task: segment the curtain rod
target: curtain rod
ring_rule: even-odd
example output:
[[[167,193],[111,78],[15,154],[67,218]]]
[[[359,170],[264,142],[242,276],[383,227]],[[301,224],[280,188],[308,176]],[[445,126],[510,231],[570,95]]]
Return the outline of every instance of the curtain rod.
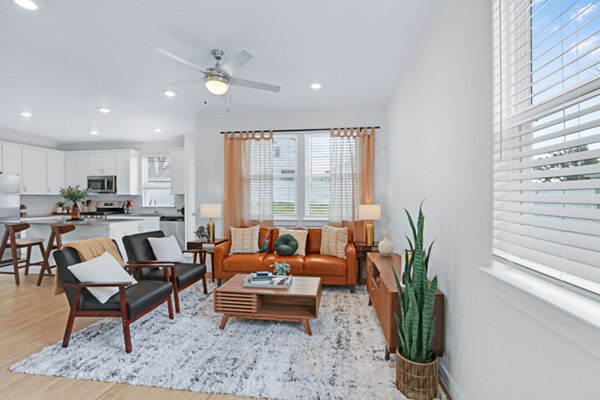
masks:
[[[257,130],[237,131],[229,132],[223,131],[219,134],[231,133],[252,132],[252,131],[257,132],[263,131],[266,132],[280,133],[301,132],[328,131],[332,129],[339,129],[337,128],[308,128],[304,129],[285,129],[263,130]],[[341,129],[362,129],[360,128],[369,129],[380,129],[380,126],[374,126],[372,127],[354,127],[338,128]]]

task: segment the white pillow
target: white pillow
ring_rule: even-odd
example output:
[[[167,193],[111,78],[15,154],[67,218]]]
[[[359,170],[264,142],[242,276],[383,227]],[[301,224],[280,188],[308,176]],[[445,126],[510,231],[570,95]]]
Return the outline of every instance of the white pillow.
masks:
[[[230,230],[232,244],[230,250],[230,254],[243,253],[258,253],[259,249],[258,244],[260,225],[256,225],[248,228],[237,228],[231,227]]]
[[[279,236],[283,235],[288,234],[294,237],[298,243],[298,247],[294,255],[300,255],[304,256],[306,249],[306,244],[308,232],[306,229],[293,229],[279,228]]]
[[[149,237],[148,239],[153,251],[157,261],[172,262],[184,262],[184,257],[182,251],[175,237],[172,235],[167,237],[161,238],[157,238]]]
[[[121,282],[129,282],[136,285],[137,282],[119,263],[116,259],[107,252],[104,252],[101,256],[67,267],[80,282],[102,283]],[[90,292],[100,303],[104,304],[114,295],[120,290],[115,286],[113,287],[105,287],[87,288]]]

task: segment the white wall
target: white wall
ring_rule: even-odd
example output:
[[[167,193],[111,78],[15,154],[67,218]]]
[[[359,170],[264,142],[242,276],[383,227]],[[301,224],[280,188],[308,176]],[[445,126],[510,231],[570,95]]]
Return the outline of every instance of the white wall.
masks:
[[[388,181],[387,190],[388,215],[398,251],[405,248],[404,234],[409,233],[402,206],[416,213],[420,201],[425,199],[427,241],[437,238],[430,264],[431,272],[439,276],[441,289],[446,295],[445,355],[441,360],[442,374],[456,400],[533,399],[600,399],[600,361],[584,344],[584,337],[600,337],[600,332],[532,297],[488,277],[476,268],[491,265],[492,219],[492,112],[491,1],[441,0],[405,68],[399,74],[399,82],[388,105],[386,135]],[[561,332],[560,326],[569,327],[569,339]]]
[[[224,154],[223,138],[220,131],[319,128],[362,126],[375,126],[383,124],[384,116],[383,110],[359,110],[339,109],[332,110],[281,112],[231,113],[204,115],[200,114],[196,118],[196,130],[195,134],[196,150],[196,203],[198,208],[200,203],[222,203],[224,192],[223,180]],[[381,157],[379,157],[375,167],[376,172],[375,187],[375,203],[384,198],[383,193],[385,174],[381,164]],[[385,132],[382,128],[377,134],[376,143],[376,154],[381,155]],[[216,221],[216,236],[222,235],[222,221]],[[207,223],[198,216],[197,223],[202,224]]]
[[[47,148],[58,149],[56,141],[48,138],[20,131],[18,131],[2,128],[0,126],[0,141],[4,141],[8,142],[24,144],[43,147]]]

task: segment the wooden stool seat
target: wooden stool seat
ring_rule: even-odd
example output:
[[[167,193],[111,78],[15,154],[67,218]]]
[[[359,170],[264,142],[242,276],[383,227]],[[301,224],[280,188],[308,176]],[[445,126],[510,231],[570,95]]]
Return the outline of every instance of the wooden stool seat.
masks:
[[[22,248],[30,246],[35,246],[39,244],[43,244],[44,240],[42,239],[16,239],[15,244],[17,248]],[[11,246],[12,242],[10,240],[7,242],[7,246]]]
[[[47,272],[47,276],[54,276],[50,269],[56,266],[50,266],[49,261],[52,250],[59,250],[62,246],[62,234],[64,234],[75,230],[75,225],[67,224],[51,224],[51,231],[46,249],[43,255],[42,267],[40,272],[38,276],[37,286],[40,286],[45,272]]]
[[[41,254],[45,254],[45,251],[42,239],[17,239],[15,234],[24,231],[31,226],[27,223],[7,223],[5,226],[5,232],[0,247],[0,256],[3,255],[6,248],[11,248],[11,258],[13,266],[13,272],[0,271],[1,274],[14,274],[16,286],[20,284],[19,269],[21,268],[25,268],[25,275],[28,275],[30,265],[36,265],[43,264],[43,260],[42,262],[31,263],[31,251],[33,247],[39,247]],[[17,250],[21,248],[25,248],[27,249],[25,261],[20,260]],[[24,265],[18,265],[24,263]],[[41,272],[43,272],[43,266]]]

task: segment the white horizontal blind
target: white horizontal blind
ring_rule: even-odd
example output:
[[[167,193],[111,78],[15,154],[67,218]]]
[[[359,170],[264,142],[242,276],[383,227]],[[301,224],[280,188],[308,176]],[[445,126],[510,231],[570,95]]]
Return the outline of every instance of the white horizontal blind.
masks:
[[[146,182],[148,183],[167,182],[171,182],[171,163],[168,156],[146,156],[145,159],[145,171],[147,179]]]
[[[171,188],[171,163],[168,155],[149,155],[142,158],[142,205],[146,207],[151,206],[170,207],[174,206],[174,197]]]
[[[298,144],[296,135],[291,135],[275,134],[273,142],[273,159],[272,163],[273,169],[273,216],[276,218],[295,218],[297,213],[296,194],[297,170],[297,160]]]
[[[260,133],[253,133],[255,139],[248,139],[244,141],[243,162],[245,174],[244,178],[245,182],[246,197],[247,201],[244,216],[244,222],[257,221],[268,221],[273,219],[273,190],[275,186],[273,179],[273,170],[274,166],[273,157],[273,141],[270,133],[260,132],[261,139],[258,139]]]
[[[515,263],[567,283],[600,294],[600,10],[598,1],[520,0],[494,0],[494,7],[494,229],[494,254],[511,263]]]
[[[329,216],[330,204],[330,181],[331,177],[330,140],[329,132],[305,134],[305,217],[309,219],[312,218],[325,218]]]

